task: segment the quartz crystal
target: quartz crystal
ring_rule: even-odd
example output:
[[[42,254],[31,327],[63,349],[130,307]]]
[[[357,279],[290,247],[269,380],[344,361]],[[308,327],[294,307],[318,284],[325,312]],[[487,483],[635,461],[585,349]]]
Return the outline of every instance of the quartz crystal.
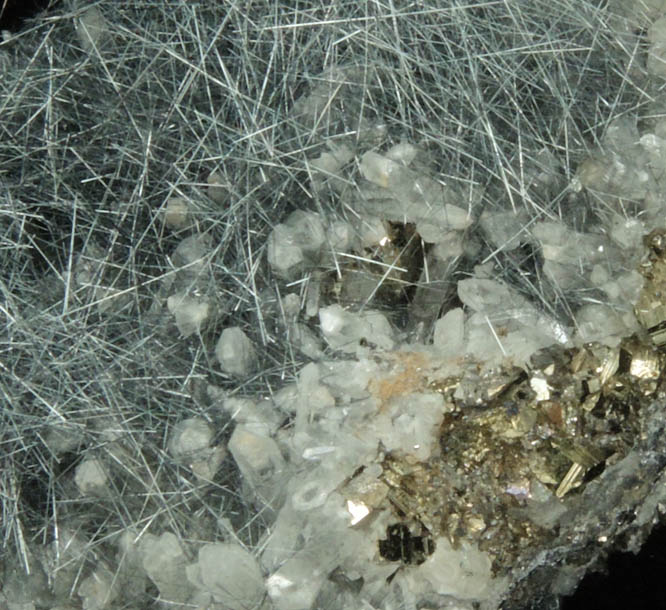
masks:
[[[264,582],[255,558],[251,553],[236,544],[215,543],[202,546],[199,550],[198,557],[198,562],[188,567],[188,577],[195,586],[209,593],[216,602],[223,605],[227,610],[241,610],[258,607],[264,595]]]
[[[177,294],[169,297],[167,301],[167,307],[170,313],[174,315],[177,328],[182,336],[186,338],[200,331],[202,327],[209,318],[211,308],[210,304],[206,299],[191,297],[181,294]]]
[[[147,535],[143,537],[140,547],[143,567],[148,576],[158,589],[161,597],[166,601],[173,603],[181,603],[187,601],[193,589],[187,579],[185,568],[188,562],[184,549],[178,539],[173,533],[165,532],[161,536]]]
[[[257,364],[257,356],[255,348],[248,336],[238,327],[225,328],[216,344],[215,353],[220,364],[223,370],[231,375],[240,376],[245,376],[249,374]]]

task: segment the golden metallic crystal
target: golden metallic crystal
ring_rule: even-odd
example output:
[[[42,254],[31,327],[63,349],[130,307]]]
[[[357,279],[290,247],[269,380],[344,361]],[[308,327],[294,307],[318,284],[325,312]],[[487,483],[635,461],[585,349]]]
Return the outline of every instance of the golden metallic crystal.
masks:
[[[450,378],[429,385],[442,393],[451,412],[445,414],[439,432],[439,448],[427,462],[415,464],[412,456],[389,453],[382,458],[382,480],[389,488],[386,501],[398,520],[412,527],[417,524],[434,537],[447,536],[455,547],[463,540],[472,540],[493,557],[496,570],[508,569],[525,545],[540,545],[556,534],[530,518],[538,510],[553,511],[603,470],[626,455],[640,431],[642,409],[662,387],[664,360],[646,335],[641,339],[632,336],[615,349],[593,343],[571,350],[547,350],[534,359],[536,367],[528,374],[516,368],[502,369],[479,379],[472,366],[476,395],[491,396],[482,403],[470,405],[466,395],[457,392],[464,383],[464,373],[455,385]],[[538,498],[532,491],[539,488]]]
[[[439,445],[426,462],[417,462],[412,455],[388,452],[377,458],[382,470],[376,481],[382,492],[373,494],[373,509],[391,511],[397,522],[422,539],[446,536],[455,547],[466,539],[491,555],[496,573],[511,569],[514,561],[529,547],[539,549],[556,536],[557,515],[564,513],[568,502],[607,467],[625,457],[640,433],[646,406],[665,393],[662,329],[666,324],[666,232],[657,232],[648,238],[649,254],[641,267],[646,281],[636,307],[636,315],[646,329],[611,348],[594,342],[575,349],[549,348],[535,354],[527,370],[507,365],[487,371],[470,361],[457,376],[438,377],[428,372],[427,360],[420,354],[405,354],[397,376],[378,381],[371,388],[383,407],[416,391],[436,391],[444,397],[445,410],[438,433]]]

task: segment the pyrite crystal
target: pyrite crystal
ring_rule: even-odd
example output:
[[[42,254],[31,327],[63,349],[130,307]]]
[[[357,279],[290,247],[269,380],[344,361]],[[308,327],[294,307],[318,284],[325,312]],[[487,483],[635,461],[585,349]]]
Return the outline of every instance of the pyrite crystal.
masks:
[[[383,401],[395,399],[401,387],[413,392],[419,385],[442,395],[447,409],[438,432],[438,447],[427,461],[418,461],[411,455],[385,451],[380,456],[381,475],[360,483],[370,472],[361,467],[343,491],[374,508],[391,510],[396,520],[380,543],[380,555],[388,560],[418,565],[434,550],[436,537],[447,536],[454,548],[470,541],[492,558],[494,575],[503,575],[520,565],[526,568],[535,557],[553,547],[563,534],[562,517],[583,514],[581,498],[589,485],[614,467],[633,480],[623,460],[636,447],[649,441],[655,402],[663,401],[665,358],[663,351],[666,316],[666,231],[654,231],[647,239],[648,252],[640,268],[646,281],[634,312],[644,328],[613,348],[593,342],[574,349],[550,348],[535,353],[528,368],[507,365],[485,371],[475,362],[467,362],[463,372],[454,377],[430,378],[418,353],[405,353],[402,376],[376,384],[375,393]],[[631,516],[645,489],[617,498],[618,511],[625,504],[624,517]],[[608,481],[602,485],[612,496]]]

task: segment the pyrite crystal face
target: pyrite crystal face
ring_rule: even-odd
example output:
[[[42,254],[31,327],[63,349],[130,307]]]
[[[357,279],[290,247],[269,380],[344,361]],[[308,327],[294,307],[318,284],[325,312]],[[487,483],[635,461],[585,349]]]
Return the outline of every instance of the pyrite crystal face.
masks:
[[[646,281],[644,288],[635,306],[636,316],[639,321],[650,333],[655,344],[662,346],[666,343],[666,229],[657,229],[650,233],[645,240],[648,251],[640,270]]]
[[[455,548],[465,541],[473,543],[492,557],[494,573],[501,574],[511,569],[517,559],[536,553],[559,535],[559,519],[584,488],[605,470],[623,459],[640,438],[649,405],[664,396],[664,325],[666,318],[666,231],[656,231],[648,237],[649,252],[641,268],[646,281],[635,311],[645,330],[610,348],[593,342],[576,349],[549,348],[535,354],[527,370],[509,366],[482,372],[474,362],[458,377],[429,381],[429,389],[443,394],[448,410],[438,431],[438,450],[425,462],[416,461],[413,456],[387,452],[381,458],[382,502],[374,507],[390,509],[395,517],[395,524],[380,545],[380,554],[387,560],[402,559],[403,563],[419,563],[434,547],[433,539],[445,535]],[[418,542],[419,553],[410,552]],[[395,542],[398,532],[402,543]]]

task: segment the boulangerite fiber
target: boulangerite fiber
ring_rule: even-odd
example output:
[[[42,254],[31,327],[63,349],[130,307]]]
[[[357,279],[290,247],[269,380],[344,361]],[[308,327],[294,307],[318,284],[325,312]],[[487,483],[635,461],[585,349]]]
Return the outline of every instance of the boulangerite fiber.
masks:
[[[666,456],[663,449],[666,288],[666,122],[664,115],[666,4],[562,0],[369,2],[102,2],[59,4],[0,42],[0,257],[3,329],[0,388],[1,605],[10,608],[203,608],[235,610],[552,608],[615,548],[637,550],[660,517]]]

